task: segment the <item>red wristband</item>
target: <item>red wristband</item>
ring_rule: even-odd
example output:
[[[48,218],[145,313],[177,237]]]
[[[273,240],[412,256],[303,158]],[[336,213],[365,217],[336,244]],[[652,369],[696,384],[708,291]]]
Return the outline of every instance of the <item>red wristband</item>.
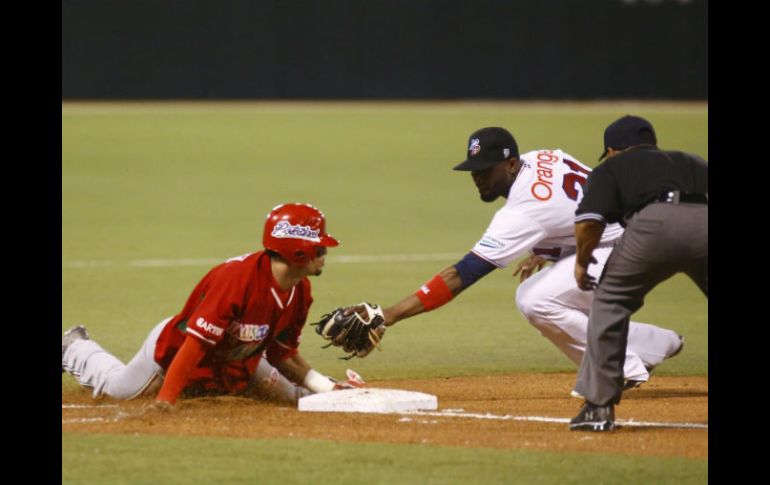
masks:
[[[429,311],[439,307],[449,302],[454,296],[443,278],[438,274],[416,291],[415,296],[419,299],[423,306],[425,311]]]

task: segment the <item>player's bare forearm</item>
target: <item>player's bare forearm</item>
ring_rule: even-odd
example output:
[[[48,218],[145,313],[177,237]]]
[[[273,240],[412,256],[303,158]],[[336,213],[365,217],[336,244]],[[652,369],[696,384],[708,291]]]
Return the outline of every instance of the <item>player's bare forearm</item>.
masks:
[[[413,292],[397,303],[389,307],[383,309],[386,326],[390,326],[401,320],[423,313],[425,309],[422,303]],[[442,279],[449,289],[454,297],[464,290],[459,274],[454,266],[449,266],[437,274]]]
[[[414,294],[410,294],[394,305],[383,309],[383,313],[385,317],[385,325],[390,326],[401,320],[408,318],[423,312],[424,309],[421,303]]]
[[[303,357],[298,352],[296,354],[277,363],[276,367],[283,376],[297,384],[302,384],[304,379],[311,367]]]
[[[587,220],[575,223],[575,233],[577,250],[576,259],[577,264],[587,267],[591,262],[593,250],[598,246],[606,225],[596,220]]]

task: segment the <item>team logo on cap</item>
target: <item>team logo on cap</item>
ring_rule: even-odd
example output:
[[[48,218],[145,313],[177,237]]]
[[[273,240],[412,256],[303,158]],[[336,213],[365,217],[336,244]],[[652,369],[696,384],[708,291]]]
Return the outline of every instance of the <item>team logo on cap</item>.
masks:
[[[475,138],[471,139],[470,144],[468,149],[470,153],[471,157],[477,155],[480,151],[481,147],[480,146],[480,141],[478,138]]]
[[[281,221],[276,224],[271,233],[273,237],[280,238],[289,238],[300,239],[315,242],[320,242],[320,230],[312,228],[308,226],[297,225],[293,225],[286,221]]]

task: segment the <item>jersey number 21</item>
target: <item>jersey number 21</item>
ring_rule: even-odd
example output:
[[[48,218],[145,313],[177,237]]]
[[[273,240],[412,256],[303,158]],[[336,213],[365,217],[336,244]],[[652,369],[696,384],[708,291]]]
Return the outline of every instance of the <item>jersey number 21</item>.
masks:
[[[562,188],[569,199],[577,201],[578,195],[578,191],[577,189],[578,183],[581,187],[586,181],[587,177],[590,173],[590,170],[583,167],[577,163],[567,159],[563,159],[563,162],[575,172],[566,173],[563,177],[563,183]]]

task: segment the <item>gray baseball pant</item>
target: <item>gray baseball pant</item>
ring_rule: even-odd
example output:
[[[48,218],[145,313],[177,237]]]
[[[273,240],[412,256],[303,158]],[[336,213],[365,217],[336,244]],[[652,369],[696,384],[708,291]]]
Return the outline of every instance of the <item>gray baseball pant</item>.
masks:
[[[587,348],[579,368],[575,391],[597,406],[619,402],[622,394],[624,364],[630,316],[642,306],[646,295],[657,285],[679,272],[687,274],[708,297],[708,206],[704,204],[688,204],[652,203],[630,218],[626,230],[609,259],[595,292],[588,323]]]
[[[118,399],[132,399],[141,395],[153,394],[159,390],[163,379],[163,369],[155,362],[154,357],[157,339],[170,317],[155,325],[137,353],[127,365],[106,350],[94,340],[77,340],[70,345],[63,357],[62,367],[75,377],[79,384],[93,388],[93,397],[108,396]],[[275,400],[296,403],[299,398],[312,394],[307,389],[288,380],[263,357],[260,361],[248,387],[244,393],[247,397]]]

